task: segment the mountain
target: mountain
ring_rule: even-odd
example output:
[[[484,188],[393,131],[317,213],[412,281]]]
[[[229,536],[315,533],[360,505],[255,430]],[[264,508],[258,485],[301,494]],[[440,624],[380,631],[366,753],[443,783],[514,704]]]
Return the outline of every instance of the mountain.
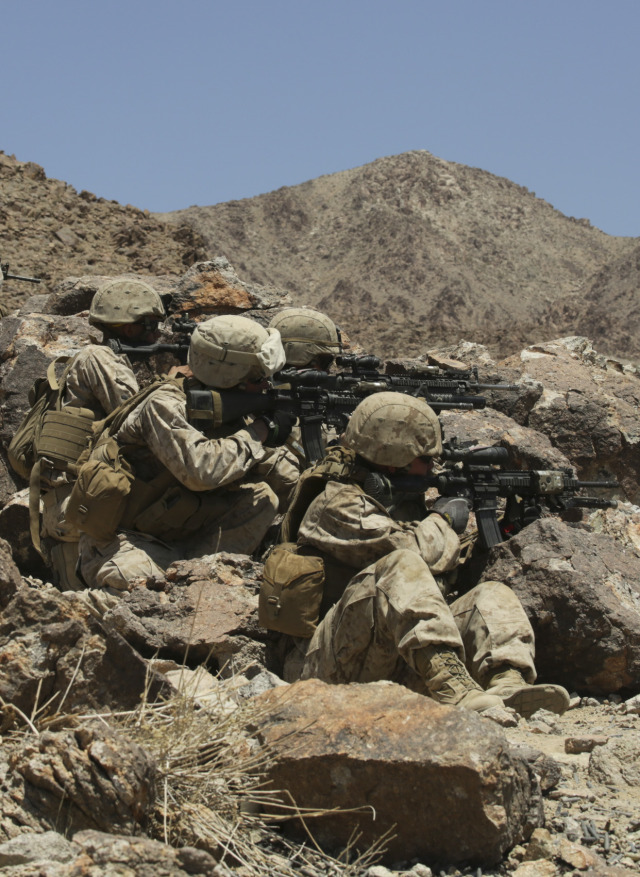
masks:
[[[203,237],[211,251],[227,257],[241,276],[253,282],[288,289],[297,301],[323,309],[365,347],[389,354],[419,354],[429,346],[467,339],[481,342],[502,353],[512,353],[526,344],[576,332],[578,326],[604,352],[630,356],[639,352],[638,345],[610,305],[617,301],[616,276],[627,265],[627,310],[632,309],[638,283],[637,239],[610,237],[585,220],[567,217],[524,187],[481,170],[442,160],[425,151],[413,151],[248,199],[155,215],[160,219],[189,225]],[[585,314],[579,303],[592,296],[594,306]],[[608,314],[610,325],[605,328],[602,317]]]
[[[640,357],[640,239],[612,237],[591,226],[588,220],[567,217],[520,185],[478,169],[445,161],[425,151],[413,151],[245,200],[158,214],[110,201],[46,176],[42,166],[0,153],[0,257],[14,273],[43,277],[42,288],[11,280],[3,285],[2,298],[11,308],[36,291],[49,292],[66,276],[127,273],[180,276],[192,263],[217,256],[226,256],[244,281],[290,291],[294,301],[319,307],[345,328],[352,340],[383,355],[415,356],[430,347],[472,340],[488,345],[494,354],[511,354],[528,344],[576,333],[590,337],[600,352],[629,358]]]

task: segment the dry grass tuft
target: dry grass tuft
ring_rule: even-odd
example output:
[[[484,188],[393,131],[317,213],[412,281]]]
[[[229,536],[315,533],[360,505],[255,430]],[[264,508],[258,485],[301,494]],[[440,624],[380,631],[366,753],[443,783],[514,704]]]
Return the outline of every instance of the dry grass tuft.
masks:
[[[136,711],[118,716],[117,725],[153,756],[158,766],[158,801],[151,833],[173,846],[189,845],[207,849],[218,861],[249,875],[271,874],[275,877],[298,877],[302,875],[337,875],[353,877],[362,873],[381,856],[385,838],[363,854],[353,852],[357,837],[338,859],[328,856],[316,845],[310,831],[308,844],[297,844],[282,837],[274,825],[287,809],[305,819],[320,815],[316,812],[301,812],[292,801],[290,808],[283,806],[283,794],[263,787],[263,771],[270,754],[252,739],[246,728],[259,726],[263,719],[259,707],[250,700],[236,708],[230,707],[229,689],[233,687],[233,680],[228,680],[203,696],[194,697],[188,690],[163,703],[144,703]]]
[[[315,842],[306,821],[322,813],[301,810],[281,792],[264,789],[263,773],[271,755],[252,738],[249,728],[259,727],[266,719],[252,699],[237,705],[232,696],[235,680],[219,681],[209,692],[195,694],[186,684],[183,691],[164,701],[150,704],[145,698],[137,709],[128,712],[92,714],[65,713],[62,707],[70,690],[39,707],[37,698],[30,716],[0,699],[0,722],[3,726],[5,743],[17,748],[46,729],[75,728],[98,719],[115,728],[148,752],[157,765],[157,800],[148,834],[175,847],[194,846],[209,851],[220,864],[245,877],[269,874],[275,877],[324,877],[328,875],[359,877],[383,854],[386,835],[364,853],[356,853],[357,836],[337,859],[325,854]],[[301,845],[283,837],[277,830],[278,821],[297,815],[308,831],[308,842]]]

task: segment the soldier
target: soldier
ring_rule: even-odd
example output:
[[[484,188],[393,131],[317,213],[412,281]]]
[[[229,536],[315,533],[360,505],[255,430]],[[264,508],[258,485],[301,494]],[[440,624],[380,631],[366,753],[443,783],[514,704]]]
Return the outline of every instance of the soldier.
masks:
[[[103,344],[91,344],[81,349],[73,358],[65,370],[62,409],[77,409],[90,418],[100,420],[138,392],[138,383],[127,358],[117,354],[105,345],[109,338],[116,337],[132,345],[150,343],[157,338],[159,322],[165,319],[165,309],[159,295],[149,284],[135,279],[117,278],[104,283],[94,295],[90,306],[89,323],[103,330]],[[77,589],[83,587],[75,573],[77,558],[77,545],[80,535],[77,530],[66,523],[64,515],[73,484],[66,471],[43,468],[41,472],[43,484],[51,488],[44,495],[42,536],[54,540],[49,546],[56,582],[63,589]]]
[[[284,308],[269,324],[280,332],[285,353],[287,366],[298,368],[311,368],[327,370],[333,361],[335,355],[341,351],[341,343],[339,331],[330,318],[323,314],[308,308]]]
[[[342,351],[342,344],[339,330],[329,317],[313,309],[292,307],[281,310],[271,321],[270,326],[280,332],[286,357],[286,366],[297,369],[318,369],[324,371],[329,369],[336,355]],[[308,464],[303,447],[300,427],[295,426],[288,442],[289,450],[297,459],[302,467]],[[323,438],[325,446],[336,439],[336,432],[323,427]],[[283,389],[288,384],[282,384]]]
[[[269,448],[286,440],[294,418],[279,412],[268,418],[259,417],[247,426],[242,422],[220,426],[191,418],[202,413],[188,410],[187,391],[195,388],[211,392],[232,387],[258,393],[265,379],[284,365],[284,353],[278,332],[242,316],[220,316],[200,323],[191,336],[188,361],[193,377],[165,381],[135,404],[111,434],[135,477],[117,533],[113,538],[99,540],[84,533],[80,542],[80,566],[86,585],[119,591],[128,589],[135,580],[161,574],[177,558],[201,556],[220,550],[250,554],[257,548],[278,511],[280,498],[286,499],[297,479],[297,470],[291,471],[283,457]]]
[[[458,565],[460,544],[457,532],[464,532],[469,511],[465,499],[438,500],[437,510],[419,521],[399,522],[366,493],[366,478],[372,472],[426,475],[442,450],[439,420],[424,400],[397,393],[384,392],[367,397],[357,407],[345,431],[342,475],[337,471],[321,493],[311,502],[300,524],[297,536],[298,553],[322,558],[326,572],[321,619],[310,640],[297,640],[285,663],[285,679],[316,677],[330,683],[363,682],[385,679],[402,682],[442,703],[457,705],[480,712],[505,703],[527,717],[540,707],[560,714],[568,707],[568,692],[556,685],[535,685],[534,632],[515,593],[501,582],[483,582],[448,606],[444,596],[446,577]],[[296,496],[305,494],[302,480]],[[295,497],[290,515],[296,513]]]

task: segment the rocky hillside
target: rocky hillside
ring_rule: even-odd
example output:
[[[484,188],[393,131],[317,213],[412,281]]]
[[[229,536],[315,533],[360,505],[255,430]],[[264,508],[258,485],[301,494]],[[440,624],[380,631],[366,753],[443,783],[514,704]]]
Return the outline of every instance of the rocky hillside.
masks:
[[[180,223],[169,226],[141,209],[100,198],[87,191],[78,192],[67,183],[47,177],[43,168],[32,162],[21,162],[0,152],[0,260],[9,264],[11,273],[39,277],[43,281],[37,292],[47,292],[66,277],[90,274],[105,275],[132,272],[155,275],[181,275],[192,263],[206,258],[206,246],[200,235],[189,226]],[[7,280],[3,285],[3,300],[11,307],[36,291],[34,285]]]
[[[486,344],[494,353],[509,354],[528,344],[579,333],[593,339],[601,353],[631,358],[640,356],[636,295],[640,280],[639,240],[610,237],[585,220],[566,217],[526,188],[478,169],[441,160],[422,150],[381,159],[364,166],[249,199],[158,215],[99,197],[48,177],[41,166],[0,153],[0,257],[14,273],[41,276],[49,292],[68,276],[105,275],[128,272],[176,277],[195,262],[218,256],[226,257],[244,281],[290,292],[293,301],[318,306],[339,322],[355,341],[386,356],[419,354],[431,345],[456,343],[462,338]],[[12,307],[34,292],[32,285],[10,280],[3,285],[3,299]]]
[[[505,354],[531,343],[579,332],[593,339],[605,354],[635,356],[640,349],[636,334],[627,325],[638,283],[637,239],[611,237],[591,226],[588,220],[566,217],[526,188],[478,169],[442,160],[423,150],[380,159],[364,166],[249,199],[161,214],[161,218],[189,224],[204,236],[210,249],[227,257],[244,278],[285,288],[302,301],[325,310],[364,345],[388,355],[415,354],[434,344],[451,343],[463,338],[479,341]]]

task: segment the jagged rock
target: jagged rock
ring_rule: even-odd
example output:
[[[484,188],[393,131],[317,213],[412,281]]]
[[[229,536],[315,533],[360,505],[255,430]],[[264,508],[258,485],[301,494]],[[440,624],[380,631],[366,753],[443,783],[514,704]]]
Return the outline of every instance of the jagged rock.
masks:
[[[40,833],[33,832],[22,834],[0,845],[0,868],[5,869],[11,866],[16,865],[55,862],[69,862],[75,858],[81,850],[79,846],[67,840],[60,833],[53,831],[47,831]]]
[[[49,579],[49,571],[42,557],[36,550],[32,543],[30,531],[29,488],[23,488],[8,499],[4,506],[0,508],[0,538],[6,541],[10,548],[11,555],[23,574],[43,579]]]
[[[196,263],[183,276],[172,291],[172,312],[189,313],[191,316],[225,314],[282,307],[291,304],[288,293],[259,286],[241,281],[228,261],[224,258],[217,258],[210,261]]]
[[[11,547],[9,543],[4,540],[0,539],[0,609],[4,608],[17,592],[22,585],[22,579],[19,571],[11,556]]]
[[[636,790],[640,784],[640,741],[634,738],[624,738],[610,739],[605,745],[595,747],[589,758],[589,775],[600,783],[609,786],[629,787]]]
[[[98,720],[70,731],[41,733],[35,740],[29,740],[10,760],[12,769],[24,779],[22,807],[36,811],[53,828],[70,833],[87,828],[131,832],[146,825],[155,799],[155,767],[144,749]]]
[[[467,411],[453,410],[443,411],[440,416],[445,438],[455,437],[461,442],[472,441],[477,445],[500,446],[505,447],[509,453],[509,462],[507,468],[520,469],[557,469],[570,468],[571,464],[568,458],[555,448],[544,434],[517,423],[511,417],[490,408],[477,411]]]
[[[573,527],[551,516],[532,523],[515,536],[492,549],[482,580],[502,580],[517,593],[532,623],[536,639],[536,666],[541,679],[560,683],[571,691],[603,695],[625,689],[639,690],[640,668],[640,559],[610,539],[580,527]]]
[[[637,504],[640,499],[640,430],[637,413],[640,402],[640,380],[636,374],[624,369],[621,363],[597,353],[588,338],[570,337],[526,348],[522,353],[503,361],[543,384],[545,391],[530,411],[527,422],[530,427],[549,436],[552,444],[565,454],[579,470],[582,478],[601,478],[603,471],[613,474],[620,482],[627,498]]]
[[[263,566],[242,555],[222,553],[191,561],[181,561],[170,567],[164,580],[148,583],[148,587],[134,588],[103,616],[105,625],[115,630],[145,656],[157,654],[179,661],[214,661],[228,672],[241,669],[249,663],[265,664],[265,630],[258,626],[257,611],[257,579]]]
[[[54,714],[64,704],[65,713],[80,710],[130,709],[136,707],[145,691],[150,700],[156,699],[166,686],[161,677],[148,672],[147,663],[117,633],[106,629],[91,615],[86,605],[74,594],[60,592],[52,587],[37,589],[22,585],[0,613],[0,694],[5,702],[14,705],[27,715],[51,700],[49,712]]]
[[[20,488],[24,482],[11,469],[3,454],[0,453],[0,506],[6,504]]]
[[[80,847],[82,851],[76,866],[85,868],[91,874],[90,868],[100,869],[101,873],[113,873],[117,867],[119,873],[134,874],[138,877],[187,877],[187,875],[213,875],[216,862],[208,852],[187,846],[177,849],[163,843],[144,837],[135,837],[112,833],[105,833],[93,830],[84,830],[76,833],[73,837],[74,844]]]
[[[357,846],[364,847],[392,828],[396,836],[388,841],[385,863],[417,857],[422,862],[492,864],[542,822],[540,789],[524,759],[512,752],[502,732],[493,723],[472,712],[444,706],[390,682],[330,686],[317,680],[309,680],[263,694],[255,701],[260,707],[260,725],[255,732],[272,754],[265,773],[274,789],[289,790],[298,807],[320,810],[362,808],[358,813],[328,813],[307,821],[317,841],[328,847],[345,846],[354,830],[362,833]]]
[[[545,793],[557,787],[562,777],[562,769],[560,764],[552,757],[532,747],[524,745],[512,745],[512,749],[519,755],[527,761],[538,777],[542,792]]]

